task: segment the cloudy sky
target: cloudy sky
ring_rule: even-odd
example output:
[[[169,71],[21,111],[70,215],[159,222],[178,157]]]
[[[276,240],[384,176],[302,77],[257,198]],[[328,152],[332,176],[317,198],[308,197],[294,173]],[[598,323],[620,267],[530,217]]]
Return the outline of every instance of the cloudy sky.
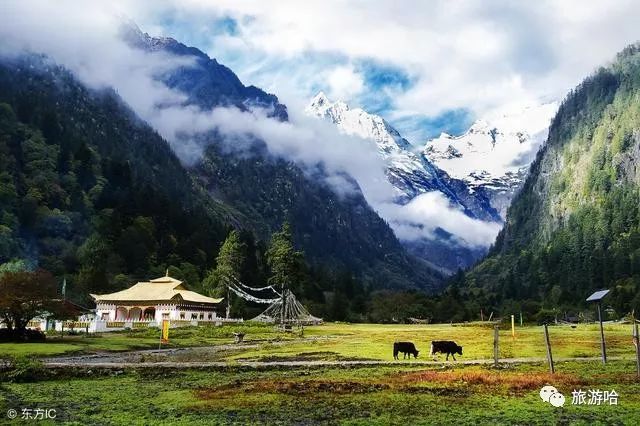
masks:
[[[456,134],[461,131],[476,117],[499,110],[513,108],[524,103],[557,100],[598,66],[607,62],[626,45],[639,39],[640,2],[631,0],[477,1],[404,1],[340,0],[300,1],[184,0],[179,2],[122,4],[122,8],[149,33],[174,36],[200,48],[229,66],[247,83],[252,83],[278,95],[289,105],[300,105],[322,88],[332,99],[341,99],[386,117],[413,143],[443,131]]]
[[[491,243],[500,226],[470,219],[437,194],[426,194],[401,207],[393,202],[393,189],[383,174],[385,166],[370,144],[341,135],[334,126],[302,115],[303,108],[320,89],[333,98],[384,116],[412,142],[419,143],[443,131],[454,134],[461,132],[476,118],[534,103],[557,100],[598,66],[608,63],[622,47],[639,39],[640,2],[628,0],[592,1],[399,1],[346,0],[298,1],[186,0],[56,1],[25,0],[0,2],[0,55],[28,51],[44,53],[67,67],[89,86],[113,86],[129,105],[167,139],[187,164],[200,149],[174,137],[178,132],[217,129],[234,139],[250,133],[265,140],[272,152],[312,168],[320,162],[328,167],[333,186],[346,191],[343,171],[356,178],[368,200],[403,239],[426,237],[438,226],[471,244],[485,246]],[[132,50],[117,35],[123,16],[132,20],[152,36],[169,36],[199,48],[235,71],[246,85],[253,84],[277,95],[290,108],[291,122],[280,123],[261,115],[220,108],[205,112],[182,104],[184,96],[158,83],[155,75],[180,64],[182,59]]]

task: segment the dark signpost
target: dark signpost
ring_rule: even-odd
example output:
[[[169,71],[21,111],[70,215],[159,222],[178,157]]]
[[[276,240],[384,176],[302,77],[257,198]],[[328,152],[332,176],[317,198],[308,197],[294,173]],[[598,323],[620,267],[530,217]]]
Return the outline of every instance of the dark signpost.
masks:
[[[602,361],[605,365],[607,360],[606,355],[606,349],[604,335],[602,317],[602,309],[601,302],[604,297],[611,291],[609,290],[601,290],[594,293],[585,300],[588,302],[597,302],[597,307],[598,317],[600,325],[601,343]]]
[[[548,325],[545,323],[543,326],[544,333],[547,352],[547,358],[549,365],[550,371],[553,375],[555,372],[554,364],[553,360],[551,347],[550,342],[548,329]]]
[[[498,325],[495,325],[494,328],[494,367],[498,368],[499,356],[499,329]]]

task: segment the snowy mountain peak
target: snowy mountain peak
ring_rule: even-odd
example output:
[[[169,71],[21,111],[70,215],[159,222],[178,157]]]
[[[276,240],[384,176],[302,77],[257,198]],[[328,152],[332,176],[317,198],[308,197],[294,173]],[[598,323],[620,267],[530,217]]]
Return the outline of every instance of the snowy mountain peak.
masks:
[[[485,133],[489,131],[490,129],[490,125],[487,121],[483,119],[480,119],[475,121],[469,129],[468,132],[471,133]]]
[[[539,148],[546,138],[550,121],[559,106],[555,103],[550,103],[524,106],[516,110],[489,118],[476,120],[464,134],[454,137],[443,133],[437,138],[427,141],[422,150],[423,155],[452,177],[465,181],[471,188],[488,191],[498,195],[490,197],[497,202],[492,204],[504,215],[512,195],[517,189],[526,175],[526,171]]]
[[[381,117],[367,112],[360,108],[351,108],[345,103],[341,101],[331,102],[324,93],[320,92],[311,101],[305,110],[308,115],[329,120],[335,124],[341,132],[349,135],[356,136],[375,143],[379,154],[387,163],[387,176],[398,192],[400,202],[406,202],[424,192],[439,191],[453,203],[473,216],[496,221],[497,214],[493,211],[487,211],[485,200],[478,200],[461,181],[457,182],[451,181],[448,176],[430,162],[428,158],[416,152],[416,148],[402,137],[400,133]],[[451,156],[460,155],[453,146],[449,151]]]
[[[319,91],[317,95],[313,97],[307,109],[308,110],[323,110],[330,106],[331,103],[326,95],[323,91]]]
[[[498,213],[491,205],[490,200],[481,192],[470,189],[465,182],[452,178],[433,164],[411,144],[394,128],[380,116],[369,113],[360,108],[350,108],[344,101],[331,102],[324,93],[320,92],[311,101],[305,109],[307,115],[330,121],[344,134],[360,137],[375,146],[379,155],[386,163],[386,177],[397,192],[391,204],[384,204],[388,212],[410,211],[422,220],[437,203],[443,200],[454,214],[462,214],[478,222],[481,226],[493,229],[501,219]],[[434,232],[428,236],[412,231],[413,219],[409,219],[398,213],[392,213],[391,223],[400,240],[404,242],[411,252],[431,261],[446,273],[471,264],[484,250],[469,242],[461,235],[455,235],[447,230],[453,222],[448,222],[447,226],[434,225]],[[456,147],[451,146],[447,152],[453,158],[461,155]],[[455,142],[453,137],[445,135],[450,138],[451,144]]]
[[[530,161],[546,138],[549,123],[557,108],[557,103],[528,106],[520,110],[491,119],[477,119],[466,132],[460,136],[454,137],[443,133],[437,138],[427,141],[423,149],[423,154],[453,177],[465,180],[474,172],[485,172],[495,177],[499,177],[511,172],[517,172],[520,168],[529,166]],[[461,155],[452,156],[452,148]]]
[[[311,101],[304,111],[309,115],[331,120],[343,133],[365,139],[374,141],[382,154],[386,156],[395,153],[409,149],[413,146],[399,134],[399,132],[390,125],[381,117],[377,115],[368,113],[360,108],[350,108],[349,105],[342,101],[331,102],[321,90]]]
[[[142,31],[135,22],[124,18],[121,22],[119,30],[120,37],[132,46],[139,48],[144,48],[151,51],[161,51],[172,45],[177,45],[181,44],[171,37],[157,36],[152,37],[147,33]]]

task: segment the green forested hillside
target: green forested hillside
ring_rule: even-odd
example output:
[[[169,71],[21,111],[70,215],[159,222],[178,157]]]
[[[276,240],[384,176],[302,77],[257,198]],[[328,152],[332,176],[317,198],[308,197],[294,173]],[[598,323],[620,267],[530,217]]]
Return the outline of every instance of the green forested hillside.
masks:
[[[179,274],[195,285],[200,271],[210,265],[218,246],[225,236],[232,215],[222,206],[198,196],[188,175],[164,140],[131,113],[112,91],[94,92],[87,90],[62,69],[44,62],[20,61],[0,68],[0,261],[16,258],[25,258],[59,276],[67,274],[72,289],[83,295],[90,291],[108,291],[129,284],[133,279],[161,273],[166,266],[173,265]]]
[[[560,311],[584,304],[584,300],[594,289],[609,288],[614,290],[607,300],[620,316],[640,306],[640,47],[636,45],[628,48],[619,54],[613,64],[596,72],[566,97],[551,125],[548,140],[532,165],[529,178],[509,209],[506,223],[488,257],[469,272],[463,280],[474,312],[481,306],[502,306],[504,310],[524,309],[530,311],[555,308]]]
[[[204,158],[189,169],[203,185],[211,197],[242,213],[248,226],[265,242],[287,221],[291,224],[294,241],[305,253],[308,260],[316,267],[327,267],[331,270],[347,270],[362,278],[374,289],[420,288],[428,290],[439,289],[443,278],[425,262],[406,252],[387,223],[370,207],[360,192],[338,196],[326,182],[327,175],[319,168],[312,173],[285,159],[272,155],[263,141],[244,142],[241,148],[214,131],[199,133],[196,138],[206,147]],[[126,38],[133,46],[148,51],[162,51],[169,54],[190,59],[190,65],[175,68],[159,76],[161,83],[187,97],[184,104],[207,111],[213,107],[230,106],[244,110],[255,108],[266,110],[273,119],[288,121],[287,107],[281,104],[277,97],[253,86],[245,86],[234,72],[198,49],[187,46],[171,38],[155,38],[143,33],[135,25],[125,27]]]
[[[261,239],[266,240],[286,221],[291,222],[294,239],[299,247],[304,248],[305,256],[316,266],[331,265],[332,269],[349,270],[364,278],[373,288],[404,289],[419,287],[432,291],[441,278],[418,259],[407,254],[386,222],[377,215],[367,204],[362,194],[338,195],[327,185],[315,183],[299,168],[284,160],[256,152],[239,156],[224,153],[214,144],[208,148],[204,159],[195,171],[206,190],[214,197],[241,212]],[[318,181],[322,182],[324,176],[319,176]]]
[[[112,90],[88,90],[67,71],[43,58],[28,57],[0,63],[0,263],[19,258],[52,272],[60,282],[66,275],[70,297],[85,302],[89,292],[107,292],[127,287],[134,281],[164,274],[165,269],[197,290],[214,266],[218,250],[232,228],[240,228],[246,256],[241,279],[249,284],[264,283],[269,275],[265,254],[270,237],[287,221],[291,222],[295,245],[304,252],[308,266],[298,286],[302,299],[316,307],[316,314],[341,319],[366,314],[368,294],[376,288],[431,288],[440,279],[405,253],[386,223],[373,212],[362,196],[338,197],[320,180],[315,182],[293,164],[265,155],[234,157],[211,148],[199,168],[185,169],[165,140],[131,111]]]

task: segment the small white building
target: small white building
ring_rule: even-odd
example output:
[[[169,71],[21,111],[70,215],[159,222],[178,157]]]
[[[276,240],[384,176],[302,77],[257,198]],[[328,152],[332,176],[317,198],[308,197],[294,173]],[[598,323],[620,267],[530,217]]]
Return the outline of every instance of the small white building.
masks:
[[[164,318],[174,322],[209,321],[219,321],[217,314],[222,298],[211,298],[186,289],[179,280],[167,276],[144,282],[139,282],[127,289],[114,293],[98,295],[91,294],[96,303],[96,320],[110,322],[146,322],[160,324]]]

